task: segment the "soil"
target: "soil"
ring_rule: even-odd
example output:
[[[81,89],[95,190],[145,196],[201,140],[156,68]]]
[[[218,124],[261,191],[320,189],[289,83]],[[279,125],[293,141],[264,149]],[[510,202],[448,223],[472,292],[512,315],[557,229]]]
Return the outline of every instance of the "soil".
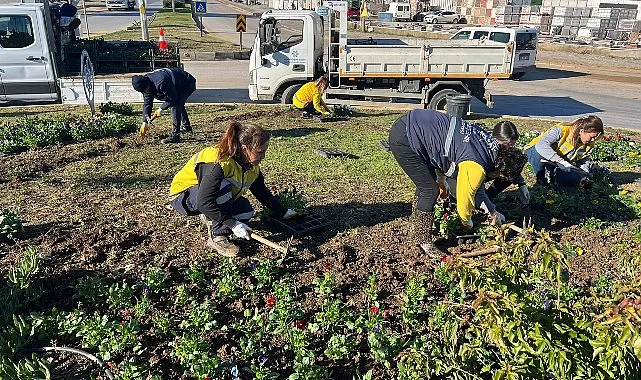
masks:
[[[175,167],[181,167],[185,154],[168,164],[167,175],[136,178],[132,183],[128,182],[126,168],[101,182],[88,177],[87,183],[78,183],[69,172],[83,169],[81,164],[107,165],[113,157],[133,154],[140,149],[148,149],[154,142],[142,142],[133,136],[37,149],[0,158],[0,189],[10,196],[0,200],[0,208],[17,206],[25,222],[25,231],[14,241],[0,243],[0,273],[4,273],[27,246],[36,246],[44,261],[44,271],[35,283],[44,290],[44,296],[30,311],[48,312],[52,307],[67,311],[77,306],[73,286],[84,276],[99,275],[111,284],[126,279],[137,282],[150,264],[163,268],[173,281],[182,282],[185,268],[197,259],[203,265],[212,279],[219,274],[219,260],[204,249],[206,229],[196,218],[184,218],[165,208],[167,188]],[[413,276],[432,276],[434,262],[407,243],[409,237],[408,224],[411,208],[410,202],[355,180],[346,179],[350,187],[316,194],[308,210],[331,220],[331,225],[308,236],[295,237],[294,242],[297,252],[286,257],[279,269],[279,276],[290,275],[304,295],[302,309],[309,313],[318,309],[318,300],[311,290],[314,280],[328,270],[336,274],[337,291],[348,306],[366,310],[370,305],[362,290],[368,288],[368,277],[375,271],[379,275],[378,290],[393,318],[400,314],[401,297],[388,297],[403,293],[406,280]],[[613,227],[608,234],[598,231],[589,231],[577,225],[577,220],[594,215],[594,210],[586,209],[585,214],[554,220],[546,210],[520,206],[511,188],[497,203],[497,207],[511,220],[531,219],[536,227],[548,230],[562,243],[569,242],[583,247],[587,253],[574,259],[570,269],[575,283],[592,283],[601,275],[608,274],[615,278],[621,275],[621,264],[612,252],[614,243],[631,238],[630,233],[639,222],[609,218],[604,214],[596,215],[605,221],[624,223],[622,228]],[[183,372],[166,353],[172,349],[167,341],[158,342],[152,337],[142,337],[148,347],[153,347],[143,357],[164,378],[181,378]],[[297,111],[248,108],[235,118],[266,124],[297,119]],[[255,241],[237,241],[243,253],[236,261],[245,269],[255,258],[279,260],[283,255]],[[227,117],[212,116],[192,141],[175,147],[190,151],[219,137]],[[354,376],[354,365],[365,369],[373,364],[362,361],[356,363],[325,362],[337,380]],[[232,343],[224,331],[209,333],[214,350],[224,358],[229,357]],[[439,241],[437,245],[446,256],[483,247],[481,243],[459,246],[456,241]],[[390,121],[372,122],[375,113],[352,119],[350,127],[383,130]],[[270,231],[269,239],[285,245],[289,235],[275,232],[268,223],[258,220],[249,224],[258,231]],[[264,299],[256,297],[248,303],[227,304],[228,310],[237,312],[263,306]],[[640,177],[636,172],[615,176],[615,184],[630,184]],[[313,180],[304,179],[295,183],[300,190],[317,186]],[[166,306],[166,311],[179,314],[170,303],[159,296],[154,300]],[[307,133],[306,127],[297,126],[286,131]],[[428,281],[429,290],[438,296],[438,286]],[[66,364],[61,364],[58,372],[71,373]],[[270,358],[284,354],[272,351]],[[348,125],[338,122],[332,129]]]

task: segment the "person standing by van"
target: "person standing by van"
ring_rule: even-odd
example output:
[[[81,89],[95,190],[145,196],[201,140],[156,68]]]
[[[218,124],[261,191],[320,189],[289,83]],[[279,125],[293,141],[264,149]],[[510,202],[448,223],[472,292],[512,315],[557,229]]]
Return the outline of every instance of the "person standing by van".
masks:
[[[160,141],[163,143],[174,143],[181,142],[180,132],[192,133],[192,127],[187,112],[185,108],[185,104],[190,95],[196,90],[196,80],[191,74],[180,68],[162,68],[154,71],[145,75],[136,75],[132,77],[132,86],[137,91],[143,93],[144,104],[143,105],[143,121],[140,130],[140,135],[144,137],[147,131],[149,119],[150,120],[160,117],[163,111],[172,106],[172,112],[173,126],[170,135]],[[163,102],[157,110],[152,113],[154,98]]]

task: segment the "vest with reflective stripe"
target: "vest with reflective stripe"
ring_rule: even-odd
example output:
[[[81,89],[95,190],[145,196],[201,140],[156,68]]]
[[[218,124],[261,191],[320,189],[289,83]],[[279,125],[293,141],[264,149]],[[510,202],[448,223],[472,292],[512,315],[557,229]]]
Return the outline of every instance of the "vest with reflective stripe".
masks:
[[[174,177],[170,187],[170,195],[176,195],[181,193],[193,186],[198,184],[196,169],[197,165],[201,163],[218,163],[221,167],[223,171],[225,179],[231,183],[233,199],[237,199],[245,195],[254,181],[258,178],[260,171],[259,166],[254,166],[245,171],[234,159],[227,156],[222,156],[217,147],[208,147],[194,155]]]
[[[589,152],[593,147],[595,143],[590,143],[576,147],[572,143],[572,138],[570,135],[572,128],[572,126],[558,124],[554,126],[561,129],[561,136],[558,143],[552,144],[552,149],[561,157],[570,162],[577,162],[588,156]],[[551,131],[551,128],[544,133],[536,137],[528,144],[524,147],[524,151],[536,145],[541,137]]]

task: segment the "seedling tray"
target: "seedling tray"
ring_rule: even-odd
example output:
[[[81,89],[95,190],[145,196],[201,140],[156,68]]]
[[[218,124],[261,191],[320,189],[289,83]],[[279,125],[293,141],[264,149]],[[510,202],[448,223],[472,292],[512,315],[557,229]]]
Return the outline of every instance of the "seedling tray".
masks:
[[[390,147],[388,141],[384,140],[382,140],[381,139],[380,144],[384,151],[390,152]]]
[[[454,232],[453,234],[452,232],[452,237],[457,241],[457,245],[469,244],[473,244],[481,239],[481,236],[478,234],[470,234],[463,232]]]
[[[289,234],[296,236],[306,235],[313,231],[323,228],[328,227],[332,222],[321,215],[313,213],[308,213],[288,219],[281,219],[271,218],[275,223]]]
[[[328,117],[321,117],[320,120],[322,122],[332,122],[345,121],[349,120],[349,117],[341,116],[330,116]]]
[[[360,158],[357,156],[341,150],[330,148],[319,148],[314,151],[324,157],[329,158],[340,157],[344,158],[357,159]]]

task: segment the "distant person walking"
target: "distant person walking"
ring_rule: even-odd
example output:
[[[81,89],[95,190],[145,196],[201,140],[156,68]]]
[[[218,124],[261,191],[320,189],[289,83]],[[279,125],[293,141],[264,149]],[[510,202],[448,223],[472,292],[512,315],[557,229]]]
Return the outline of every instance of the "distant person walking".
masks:
[[[185,104],[190,95],[196,90],[196,80],[192,75],[180,68],[162,68],[154,71],[145,75],[136,75],[132,77],[132,85],[135,90],[142,93],[144,98],[143,112],[143,121],[140,130],[140,135],[143,136],[147,133],[148,122],[161,116],[162,112],[172,106],[172,112],[173,126],[170,135],[160,141],[163,143],[176,143],[181,141],[180,132],[188,133],[193,131],[187,112],[185,108]],[[152,113],[154,98],[163,102],[157,110]]]
[[[295,94],[293,98],[293,104],[296,108],[304,111],[302,117],[309,117],[317,115],[326,115],[330,114],[330,111],[322,98],[323,93],[325,92],[328,86],[328,78],[321,76],[313,82],[309,82],[302,86]]]

